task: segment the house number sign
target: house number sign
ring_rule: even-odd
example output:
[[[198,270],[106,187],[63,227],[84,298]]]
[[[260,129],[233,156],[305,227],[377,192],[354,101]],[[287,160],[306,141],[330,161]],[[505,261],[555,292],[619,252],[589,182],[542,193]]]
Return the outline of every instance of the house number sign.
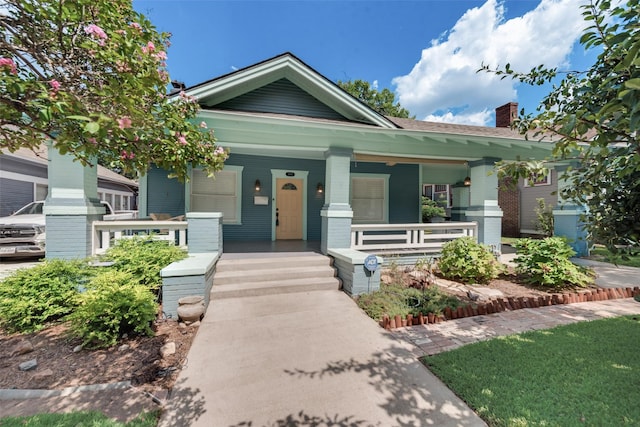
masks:
[[[364,265],[367,270],[371,272],[374,272],[378,267],[378,261],[376,256],[374,255],[370,255],[366,257],[364,261]]]

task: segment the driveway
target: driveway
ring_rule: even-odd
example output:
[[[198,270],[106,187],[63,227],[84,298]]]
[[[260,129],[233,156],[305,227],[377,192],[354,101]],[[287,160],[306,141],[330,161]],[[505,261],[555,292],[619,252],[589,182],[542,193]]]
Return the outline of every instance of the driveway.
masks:
[[[484,422],[419,362],[414,347],[382,329],[362,312],[344,292],[336,290],[240,298],[212,301],[190,351],[187,366],[182,370],[161,421],[160,426],[346,426],[485,426]]]
[[[19,269],[32,267],[40,263],[37,258],[0,258],[0,280],[10,275],[14,272]]]

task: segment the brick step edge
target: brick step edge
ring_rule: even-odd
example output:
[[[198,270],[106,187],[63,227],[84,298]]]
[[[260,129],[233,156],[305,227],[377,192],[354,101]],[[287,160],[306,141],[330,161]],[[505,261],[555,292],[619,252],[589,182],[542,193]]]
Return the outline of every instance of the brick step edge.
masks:
[[[410,314],[405,317],[398,315],[391,317],[385,314],[379,323],[381,327],[389,330],[404,327],[433,323],[439,323],[443,321],[515,310],[526,308],[537,308],[547,306],[577,303],[582,302],[593,302],[636,297],[640,295],[640,287],[627,287],[623,288],[601,288],[576,292],[559,293],[535,297],[517,297],[493,298],[481,303],[460,306],[455,309],[446,307],[440,315],[430,313],[414,316]]]

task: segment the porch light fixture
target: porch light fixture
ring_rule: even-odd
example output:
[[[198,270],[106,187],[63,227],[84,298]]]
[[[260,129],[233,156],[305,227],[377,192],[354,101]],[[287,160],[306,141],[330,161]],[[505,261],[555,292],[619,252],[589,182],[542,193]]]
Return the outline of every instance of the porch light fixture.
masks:
[[[466,186],[470,186],[471,184],[471,178],[468,176],[464,178],[463,184]]]
[[[316,187],[317,191],[318,194],[322,194],[324,192],[324,188],[322,183],[319,182]]]
[[[261,183],[259,179],[256,179],[255,184],[255,191],[258,192],[261,190]]]

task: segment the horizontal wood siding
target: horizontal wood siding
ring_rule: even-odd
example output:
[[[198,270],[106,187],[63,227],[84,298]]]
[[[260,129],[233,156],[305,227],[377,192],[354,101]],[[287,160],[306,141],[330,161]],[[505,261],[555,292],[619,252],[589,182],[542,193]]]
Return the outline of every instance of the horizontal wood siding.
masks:
[[[537,198],[544,198],[546,205],[550,208],[555,208],[558,203],[557,195],[550,194],[557,191],[557,172],[551,169],[551,185],[543,185],[531,187],[525,187],[523,184],[519,185],[520,191],[520,229],[531,230],[535,230],[537,221],[536,210],[538,205]]]
[[[233,99],[224,102],[215,106],[215,108],[239,111],[260,112],[288,114],[310,117],[338,120],[346,120],[344,117],[297,86],[287,79],[281,79],[270,84]]]
[[[421,192],[419,180],[419,165],[398,164],[394,166],[388,166],[382,163],[370,163],[352,162],[351,167],[351,173],[389,174],[389,219],[389,223],[414,223],[419,222],[419,208]]]
[[[148,173],[147,213],[166,213],[175,216],[185,214],[185,185],[176,179],[167,178],[168,172],[153,166]]]
[[[271,240],[272,220],[272,205],[274,196],[271,192],[272,188],[271,169],[285,169],[308,171],[307,192],[307,240],[315,241],[320,240],[320,234],[321,224],[320,211],[324,203],[324,197],[316,193],[317,183],[324,183],[325,169],[324,161],[269,157],[232,154],[225,164],[244,166],[242,184],[242,225],[224,224],[223,229],[224,239],[228,241]],[[254,196],[269,196],[269,205],[254,205]],[[262,189],[257,194],[254,187],[256,179],[260,180]]]
[[[46,164],[38,164],[27,161],[21,161],[18,159],[0,155],[0,170],[19,174],[37,177],[47,179],[48,177]]]
[[[7,216],[34,200],[34,184],[31,182],[14,180],[5,178],[0,178],[0,216]]]

